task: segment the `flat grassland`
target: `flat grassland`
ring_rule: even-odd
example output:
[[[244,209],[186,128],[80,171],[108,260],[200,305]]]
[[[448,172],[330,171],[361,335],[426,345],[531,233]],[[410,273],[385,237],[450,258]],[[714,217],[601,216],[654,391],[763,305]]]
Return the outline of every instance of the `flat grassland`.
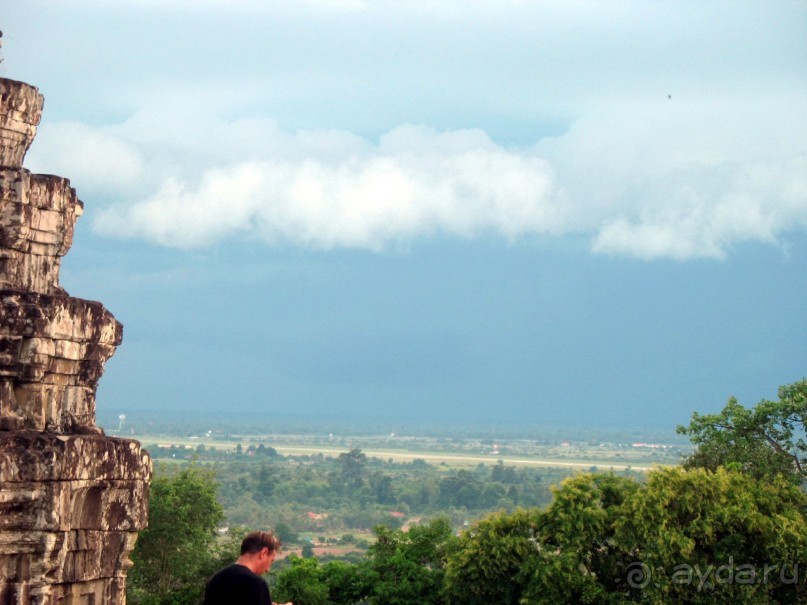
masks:
[[[583,470],[614,471],[646,471],[655,467],[677,465],[689,449],[682,444],[610,443],[591,443],[563,441],[551,443],[526,440],[504,440],[494,443],[490,440],[470,439],[454,439],[387,435],[379,436],[333,436],[268,434],[264,435],[213,435],[185,436],[150,434],[135,434],[134,438],[140,440],[147,449],[151,445],[199,450],[234,451],[240,446],[243,450],[260,445],[273,448],[282,456],[322,456],[335,458],[352,449],[360,449],[366,456],[401,463],[419,460],[435,465],[454,467],[503,464],[520,467],[548,467]]]

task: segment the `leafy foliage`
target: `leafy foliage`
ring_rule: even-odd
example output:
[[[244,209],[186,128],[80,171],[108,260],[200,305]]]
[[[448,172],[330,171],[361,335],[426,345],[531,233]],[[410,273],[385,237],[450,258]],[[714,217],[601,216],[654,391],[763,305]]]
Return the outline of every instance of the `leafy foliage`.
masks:
[[[402,523],[389,514],[394,511],[417,517],[446,515],[456,528],[466,520],[494,510],[513,510],[517,507],[546,506],[552,501],[550,485],[569,475],[571,471],[554,468],[517,468],[500,464],[492,468],[454,469],[424,463],[396,463],[369,457],[356,448],[335,458],[318,456],[287,458],[244,454],[218,458],[208,449],[204,459],[213,463],[220,479],[219,498],[229,522],[251,527],[274,527],[293,537],[306,532],[332,533],[371,529],[379,524],[399,528]],[[309,512],[328,513],[327,517],[308,517]],[[165,448],[159,455],[176,455],[175,451]]]
[[[132,555],[134,566],[129,574],[127,584],[127,601],[133,605],[187,605],[199,603],[207,577],[225,561],[230,564],[237,556],[235,544],[216,545],[216,529],[224,519],[223,510],[216,498],[217,484],[212,472],[193,466],[170,472],[157,474],[151,484],[149,500],[149,527],[141,532]]]
[[[364,484],[364,473],[367,462],[367,456],[357,448],[353,448],[348,452],[339,455],[338,460],[341,466],[341,478],[349,485],[355,488],[361,488]]]
[[[804,437],[807,426],[807,379],[779,388],[779,401],[761,401],[754,408],[746,409],[733,396],[720,413],[705,415],[694,413],[689,427],[679,426],[678,432],[689,436],[698,449],[683,464],[688,468],[705,468],[713,470],[723,466],[740,470],[760,479],[780,474],[790,477],[796,483],[807,481],[807,442]]]
[[[367,564],[354,565],[339,561],[331,561],[323,565],[315,558],[301,558],[291,554],[290,559],[291,565],[280,574],[273,588],[273,596],[276,600],[292,602],[296,605],[352,605],[361,601],[366,597],[375,578],[368,574]]]
[[[450,524],[444,517],[425,525],[411,527],[408,531],[394,530],[383,527],[376,528],[377,540],[369,551],[369,569],[377,579],[369,593],[369,602],[375,605],[406,605],[410,603],[418,603],[424,605],[439,605],[442,601],[441,594],[446,558],[453,551],[455,544]]]
[[[446,567],[445,588],[448,602],[466,603],[470,605],[481,605],[489,603],[498,603],[504,605],[518,605],[528,579],[523,572],[531,567],[539,555],[538,531],[540,512],[534,510],[518,510],[512,513],[495,513],[486,517],[460,537],[456,550],[448,559]]]
[[[299,605],[331,605],[333,601],[330,601],[328,587],[324,581],[324,573],[316,558],[300,558],[292,555],[290,567],[284,570],[273,588],[274,598],[285,602],[289,601]]]
[[[746,474],[720,468],[714,472],[703,469],[658,469],[649,475],[647,484],[626,499],[615,522],[615,540],[648,568],[652,581],[642,588],[649,603],[753,604],[806,602],[804,578],[796,586],[784,581],[788,570],[807,559],[807,523],[804,515],[807,508],[807,497],[798,487],[779,476],[761,482]],[[763,574],[765,566],[776,567],[776,573],[766,578],[751,577],[747,574]],[[714,573],[723,566],[723,577]],[[711,577],[702,578],[711,569]]]
[[[738,471],[671,468],[651,471],[645,484],[609,475],[583,475],[567,481],[556,491],[554,504],[545,512],[531,511],[491,515],[461,537],[457,551],[448,561],[445,586],[449,604],[495,602],[508,604],[555,605],[644,603],[659,604],[740,604],[801,603],[807,600],[803,570],[798,578],[798,565],[807,559],[807,498],[799,488],[781,477],[762,482]]]
[[[576,603],[618,603],[622,601],[621,591],[630,588],[614,581],[621,576],[626,563],[632,560],[630,552],[615,542],[615,525],[622,514],[625,501],[640,489],[640,484],[627,478],[609,474],[595,475],[587,474],[568,479],[555,492],[555,498],[549,509],[539,517],[540,556],[532,566],[531,576],[524,594],[530,603],[543,604]]]
[[[446,557],[451,550],[454,540],[450,524],[444,519],[438,519],[429,524],[413,527],[406,532],[381,526],[376,528],[377,541],[370,549],[367,558],[356,566],[339,561],[331,561],[323,565],[316,559],[291,556],[291,567],[280,573],[273,589],[276,599],[293,601],[296,605],[351,605],[360,601],[376,605],[406,605],[412,603],[423,605],[439,605],[443,603],[441,592]]]

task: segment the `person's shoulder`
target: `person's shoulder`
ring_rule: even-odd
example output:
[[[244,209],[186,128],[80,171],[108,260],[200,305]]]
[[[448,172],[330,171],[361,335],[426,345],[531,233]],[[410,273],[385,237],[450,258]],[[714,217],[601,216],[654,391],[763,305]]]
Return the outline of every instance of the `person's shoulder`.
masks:
[[[257,579],[262,581],[265,581],[260,575],[256,574],[246,566],[236,563],[230,565],[219,570],[213,577],[240,577]]]
[[[240,567],[233,564],[219,570],[210,577],[207,582],[205,587],[204,600],[203,605],[218,605],[230,602],[229,595],[232,589],[233,584],[237,584],[241,583],[239,571],[236,567]]]
[[[221,569],[215,573],[211,576],[211,580],[234,576],[237,575],[242,575],[245,571],[249,572],[250,571],[243,566],[234,563]]]

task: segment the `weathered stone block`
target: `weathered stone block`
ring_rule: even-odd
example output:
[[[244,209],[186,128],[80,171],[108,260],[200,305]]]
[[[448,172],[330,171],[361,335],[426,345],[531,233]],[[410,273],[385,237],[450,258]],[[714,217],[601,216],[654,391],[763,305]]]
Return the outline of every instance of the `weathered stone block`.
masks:
[[[0,532],[11,530],[28,530],[62,532],[76,529],[120,532],[130,531],[147,521],[147,500],[146,485],[144,481],[75,480],[0,484]]]
[[[37,292],[57,293],[62,291],[58,283],[58,274],[60,267],[60,259],[56,257],[34,255],[10,249],[2,249],[0,253],[0,289],[5,290],[9,288]]]
[[[0,288],[15,289],[51,294],[62,293],[58,280],[60,257],[67,253],[72,244],[76,219],[83,213],[83,204],[78,198],[68,179],[51,175],[31,174],[27,169],[0,169]]]
[[[6,290],[0,292],[0,338],[5,335],[32,338],[45,338],[117,346],[122,341],[122,326],[100,303],[66,296],[52,296],[38,293]]]
[[[0,292],[0,429],[13,430],[32,429],[59,432],[98,432],[95,426],[95,392],[108,360],[114,353],[122,338],[122,327],[100,303],[68,297],[9,290]]]
[[[99,435],[60,435],[36,431],[0,431],[0,483],[18,483],[50,481],[99,480],[148,481],[152,475],[150,458],[138,441],[106,437]]]
[[[12,584],[22,584],[37,585],[46,580],[51,584],[123,578],[132,565],[129,556],[135,545],[137,534],[133,532],[114,531],[110,532],[75,530],[62,533],[34,531],[25,532],[15,531],[5,531],[0,534],[0,580]]]
[[[0,604],[62,603],[64,599],[97,598],[96,603],[121,604],[124,593],[123,580],[131,564],[129,556],[136,543],[136,530],[145,527],[147,518],[148,484],[151,474],[151,460],[136,441],[98,436],[57,435],[38,431],[0,432]]]
[[[0,142],[0,165],[16,167],[21,166],[25,155],[32,142],[36,132],[36,127],[39,123],[44,102],[44,97],[39,93],[37,88],[22,82],[6,79],[0,79]]]

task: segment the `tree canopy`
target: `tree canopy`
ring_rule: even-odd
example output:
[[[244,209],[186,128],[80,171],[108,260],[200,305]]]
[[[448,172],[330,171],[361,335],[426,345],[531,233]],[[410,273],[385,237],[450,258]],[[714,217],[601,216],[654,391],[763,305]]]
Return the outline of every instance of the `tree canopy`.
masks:
[[[678,426],[678,432],[687,435],[696,447],[696,451],[683,463],[686,468],[704,468],[715,470],[721,466],[740,470],[760,479],[768,478],[781,474],[800,484],[807,480],[807,442],[804,437],[807,426],[807,378],[779,388],[777,401],[762,400],[753,408],[745,408],[734,397],[730,398],[722,411],[716,414],[704,414],[694,413],[688,426]]]
[[[222,508],[216,497],[218,485],[212,472],[195,466],[191,466],[155,476],[150,487],[148,528],[140,533],[132,558],[134,565],[127,579],[127,601],[133,605],[195,605],[200,602],[207,577],[224,562],[231,563],[236,557],[236,547],[233,543],[215,544],[216,530],[224,518]]]

